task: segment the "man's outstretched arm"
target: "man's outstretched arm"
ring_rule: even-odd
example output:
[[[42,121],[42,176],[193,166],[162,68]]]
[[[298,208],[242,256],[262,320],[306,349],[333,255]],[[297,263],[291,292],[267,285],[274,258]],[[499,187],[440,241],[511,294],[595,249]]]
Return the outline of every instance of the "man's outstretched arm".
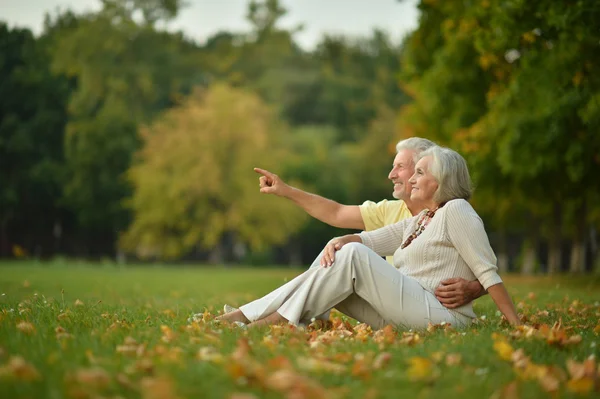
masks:
[[[353,229],[364,230],[365,227],[359,207],[350,205],[344,205],[329,199],[310,193],[304,191],[288,185],[280,178],[275,174],[263,169],[257,168],[253,169],[262,176],[259,178],[260,192],[280,196],[291,200],[306,211],[311,216],[325,223],[335,227]]]
[[[483,287],[478,280],[469,281],[461,278],[451,278],[441,282],[440,286],[435,291],[435,295],[442,305],[450,309],[453,309],[464,305],[486,294],[487,292]]]

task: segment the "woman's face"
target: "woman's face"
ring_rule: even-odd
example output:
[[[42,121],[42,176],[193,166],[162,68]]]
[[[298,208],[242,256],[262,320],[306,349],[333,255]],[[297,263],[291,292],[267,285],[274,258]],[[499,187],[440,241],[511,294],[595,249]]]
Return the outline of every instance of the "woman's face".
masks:
[[[427,156],[420,159],[415,166],[415,172],[409,181],[412,186],[411,196],[410,197],[411,201],[419,201],[423,203],[430,203],[433,199],[435,193],[438,188],[438,183],[431,173],[430,170],[430,166],[432,162],[432,156]]]

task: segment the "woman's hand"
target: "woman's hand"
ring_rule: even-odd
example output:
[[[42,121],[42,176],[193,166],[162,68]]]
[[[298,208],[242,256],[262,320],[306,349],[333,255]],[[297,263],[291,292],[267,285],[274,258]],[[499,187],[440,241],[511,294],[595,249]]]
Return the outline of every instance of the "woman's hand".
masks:
[[[321,266],[325,267],[332,266],[335,259],[335,252],[339,251],[345,244],[352,242],[357,242],[362,243],[361,237],[355,234],[351,234],[340,237],[336,237],[330,240],[325,247],[323,251],[323,255],[320,262]]]

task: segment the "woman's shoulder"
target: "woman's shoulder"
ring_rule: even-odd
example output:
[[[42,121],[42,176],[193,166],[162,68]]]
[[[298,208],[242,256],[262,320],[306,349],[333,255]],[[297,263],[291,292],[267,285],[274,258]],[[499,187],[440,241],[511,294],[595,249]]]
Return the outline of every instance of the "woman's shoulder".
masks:
[[[454,199],[449,201],[445,204],[443,208],[446,208],[447,212],[458,214],[473,214],[478,215],[470,203],[464,199],[460,198],[458,199]]]

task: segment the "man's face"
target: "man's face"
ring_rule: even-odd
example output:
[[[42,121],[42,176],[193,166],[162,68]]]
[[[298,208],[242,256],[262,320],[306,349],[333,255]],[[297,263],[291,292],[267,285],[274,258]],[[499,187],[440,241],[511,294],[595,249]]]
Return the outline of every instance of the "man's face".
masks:
[[[394,184],[393,197],[400,200],[406,200],[410,199],[412,187],[408,181],[414,173],[414,158],[415,151],[404,149],[397,153],[394,159],[393,167],[388,176],[388,177]]]

